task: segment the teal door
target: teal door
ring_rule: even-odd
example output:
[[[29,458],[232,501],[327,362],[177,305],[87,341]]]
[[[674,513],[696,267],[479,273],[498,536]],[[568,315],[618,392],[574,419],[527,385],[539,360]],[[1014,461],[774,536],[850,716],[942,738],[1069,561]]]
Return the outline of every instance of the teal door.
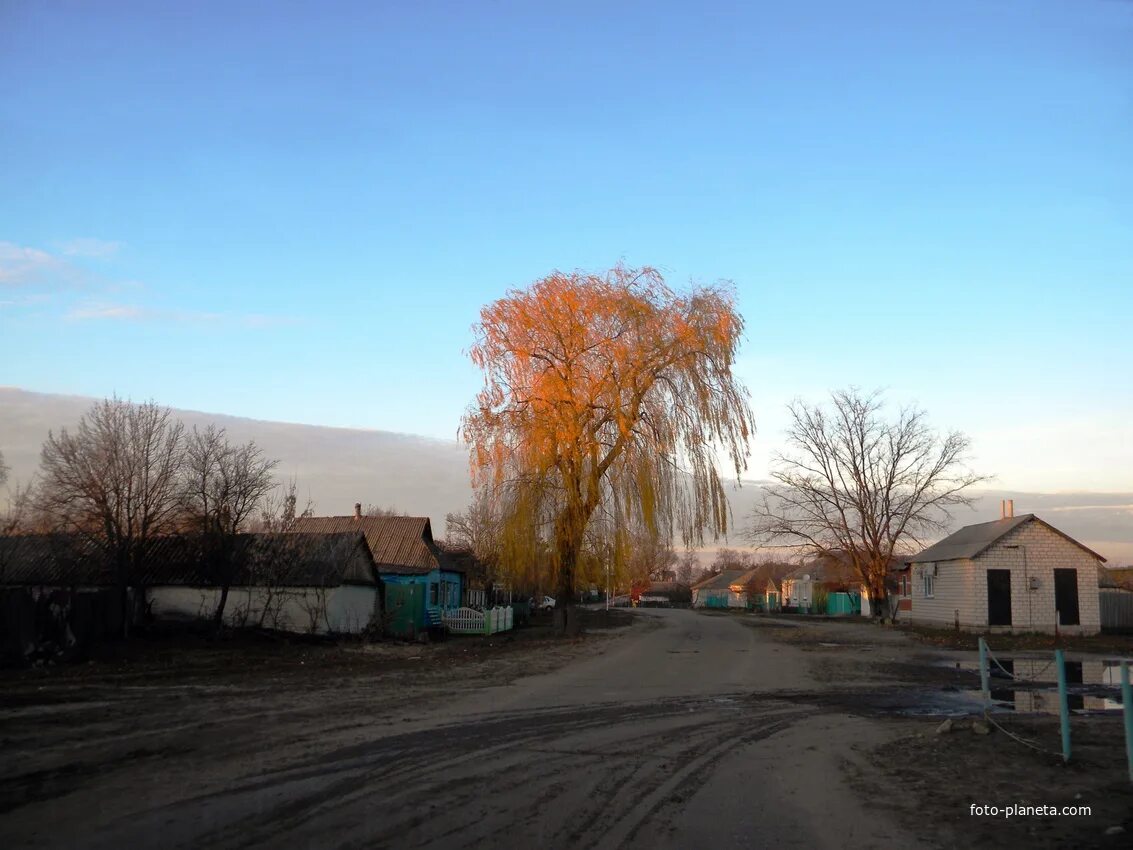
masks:
[[[384,613],[388,632],[396,636],[412,638],[423,624],[425,615],[425,586],[421,584],[398,584],[388,583],[385,588],[386,611]]]

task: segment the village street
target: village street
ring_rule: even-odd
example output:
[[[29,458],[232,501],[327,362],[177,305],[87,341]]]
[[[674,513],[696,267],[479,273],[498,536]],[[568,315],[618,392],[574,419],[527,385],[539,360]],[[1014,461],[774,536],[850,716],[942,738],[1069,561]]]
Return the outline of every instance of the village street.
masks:
[[[4,773],[50,777],[0,810],[0,844],[6,847],[580,847],[917,847],[919,840],[848,786],[846,766],[858,758],[851,746],[885,741],[886,730],[874,721],[807,700],[838,685],[818,680],[800,649],[771,640],[733,619],[679,610],[638,611],[634,626],[606,642],[584,643],[584,653],[557,659],[558,669],[540,673],[540,653],[523,656],[530,674],[498,685],[472,678],[434,690],[391,692],[387,678],[358,676],[304,689],[187,686],[184,694],[166,686],[161,702],[132,703],[148,689],[142,685],[74,697],[77,702],[5,711],[7,729],[37,712],[39,747],[3,738]],[[45,732],[42,716],[54,714],[58,723]]]

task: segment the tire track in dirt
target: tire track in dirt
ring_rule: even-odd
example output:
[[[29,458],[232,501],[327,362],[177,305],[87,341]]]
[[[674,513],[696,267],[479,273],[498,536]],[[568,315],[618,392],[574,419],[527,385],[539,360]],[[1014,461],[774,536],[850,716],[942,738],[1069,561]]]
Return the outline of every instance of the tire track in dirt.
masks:
[[[514,842],[517,833],[540,836],[540,843],[598,848],[619,846],[666,805],[678,808],[729,749],[771,736],[811,710],[770,699],[760,707],[720,698],[666,700],[634,705],[608,704],[593,707],[519,712],[393,736],[345,748],[214,794],[230,804],[236,796],[282,792],[282,799],[239,821],[196,836],[199,843],[256,848],[296,842],[304,835],[335,836],[336,846],[452,847]],[[587,747],[587,737],[598,732],[617,741],[617,749]],[[179,803],[174,808],[207,804],[207,797]],[[363,813],[381,810],[382,816],[376,824]]]

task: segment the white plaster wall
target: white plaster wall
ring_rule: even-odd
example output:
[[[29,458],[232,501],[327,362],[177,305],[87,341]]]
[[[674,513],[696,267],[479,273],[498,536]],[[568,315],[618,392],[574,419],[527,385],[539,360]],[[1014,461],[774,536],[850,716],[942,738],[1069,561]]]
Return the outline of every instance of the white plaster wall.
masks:
[[[346,585],[323,590],[312,588],[287,588],[270,593],[266,588],[230,588],[225,608],[225,621],[230,626],[259,625],[266,604],[269,609],[261,620],[264,627],[299,633],[359,633],[367,627],[377,605],[377,591],[374,587]],[[158,619],[210,619],[220,598],[219,589],[176,586],[162,586],[148,589],[147,596],[153,616]]]
[[[377,589],[373,587],[354,585],[343,585],[329,592],[328,607],[328,617],[331,630],[337,633],[356,634],[366,630],[379,608]]]

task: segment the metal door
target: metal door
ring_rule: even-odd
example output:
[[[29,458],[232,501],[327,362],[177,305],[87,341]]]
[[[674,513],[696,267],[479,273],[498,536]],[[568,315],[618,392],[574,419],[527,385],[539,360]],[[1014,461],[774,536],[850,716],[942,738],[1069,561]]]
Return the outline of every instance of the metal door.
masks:
[[[1004,625],[1008,626],[1012,624],[1011,599],[1011,570],[989,569],[987,575],[988,621],[989,625]]]
[[[1054,569],[1055,601],[1055,608],[1058,613],[1060,625],[1080,625],[1077,576],[1077,569]]]

